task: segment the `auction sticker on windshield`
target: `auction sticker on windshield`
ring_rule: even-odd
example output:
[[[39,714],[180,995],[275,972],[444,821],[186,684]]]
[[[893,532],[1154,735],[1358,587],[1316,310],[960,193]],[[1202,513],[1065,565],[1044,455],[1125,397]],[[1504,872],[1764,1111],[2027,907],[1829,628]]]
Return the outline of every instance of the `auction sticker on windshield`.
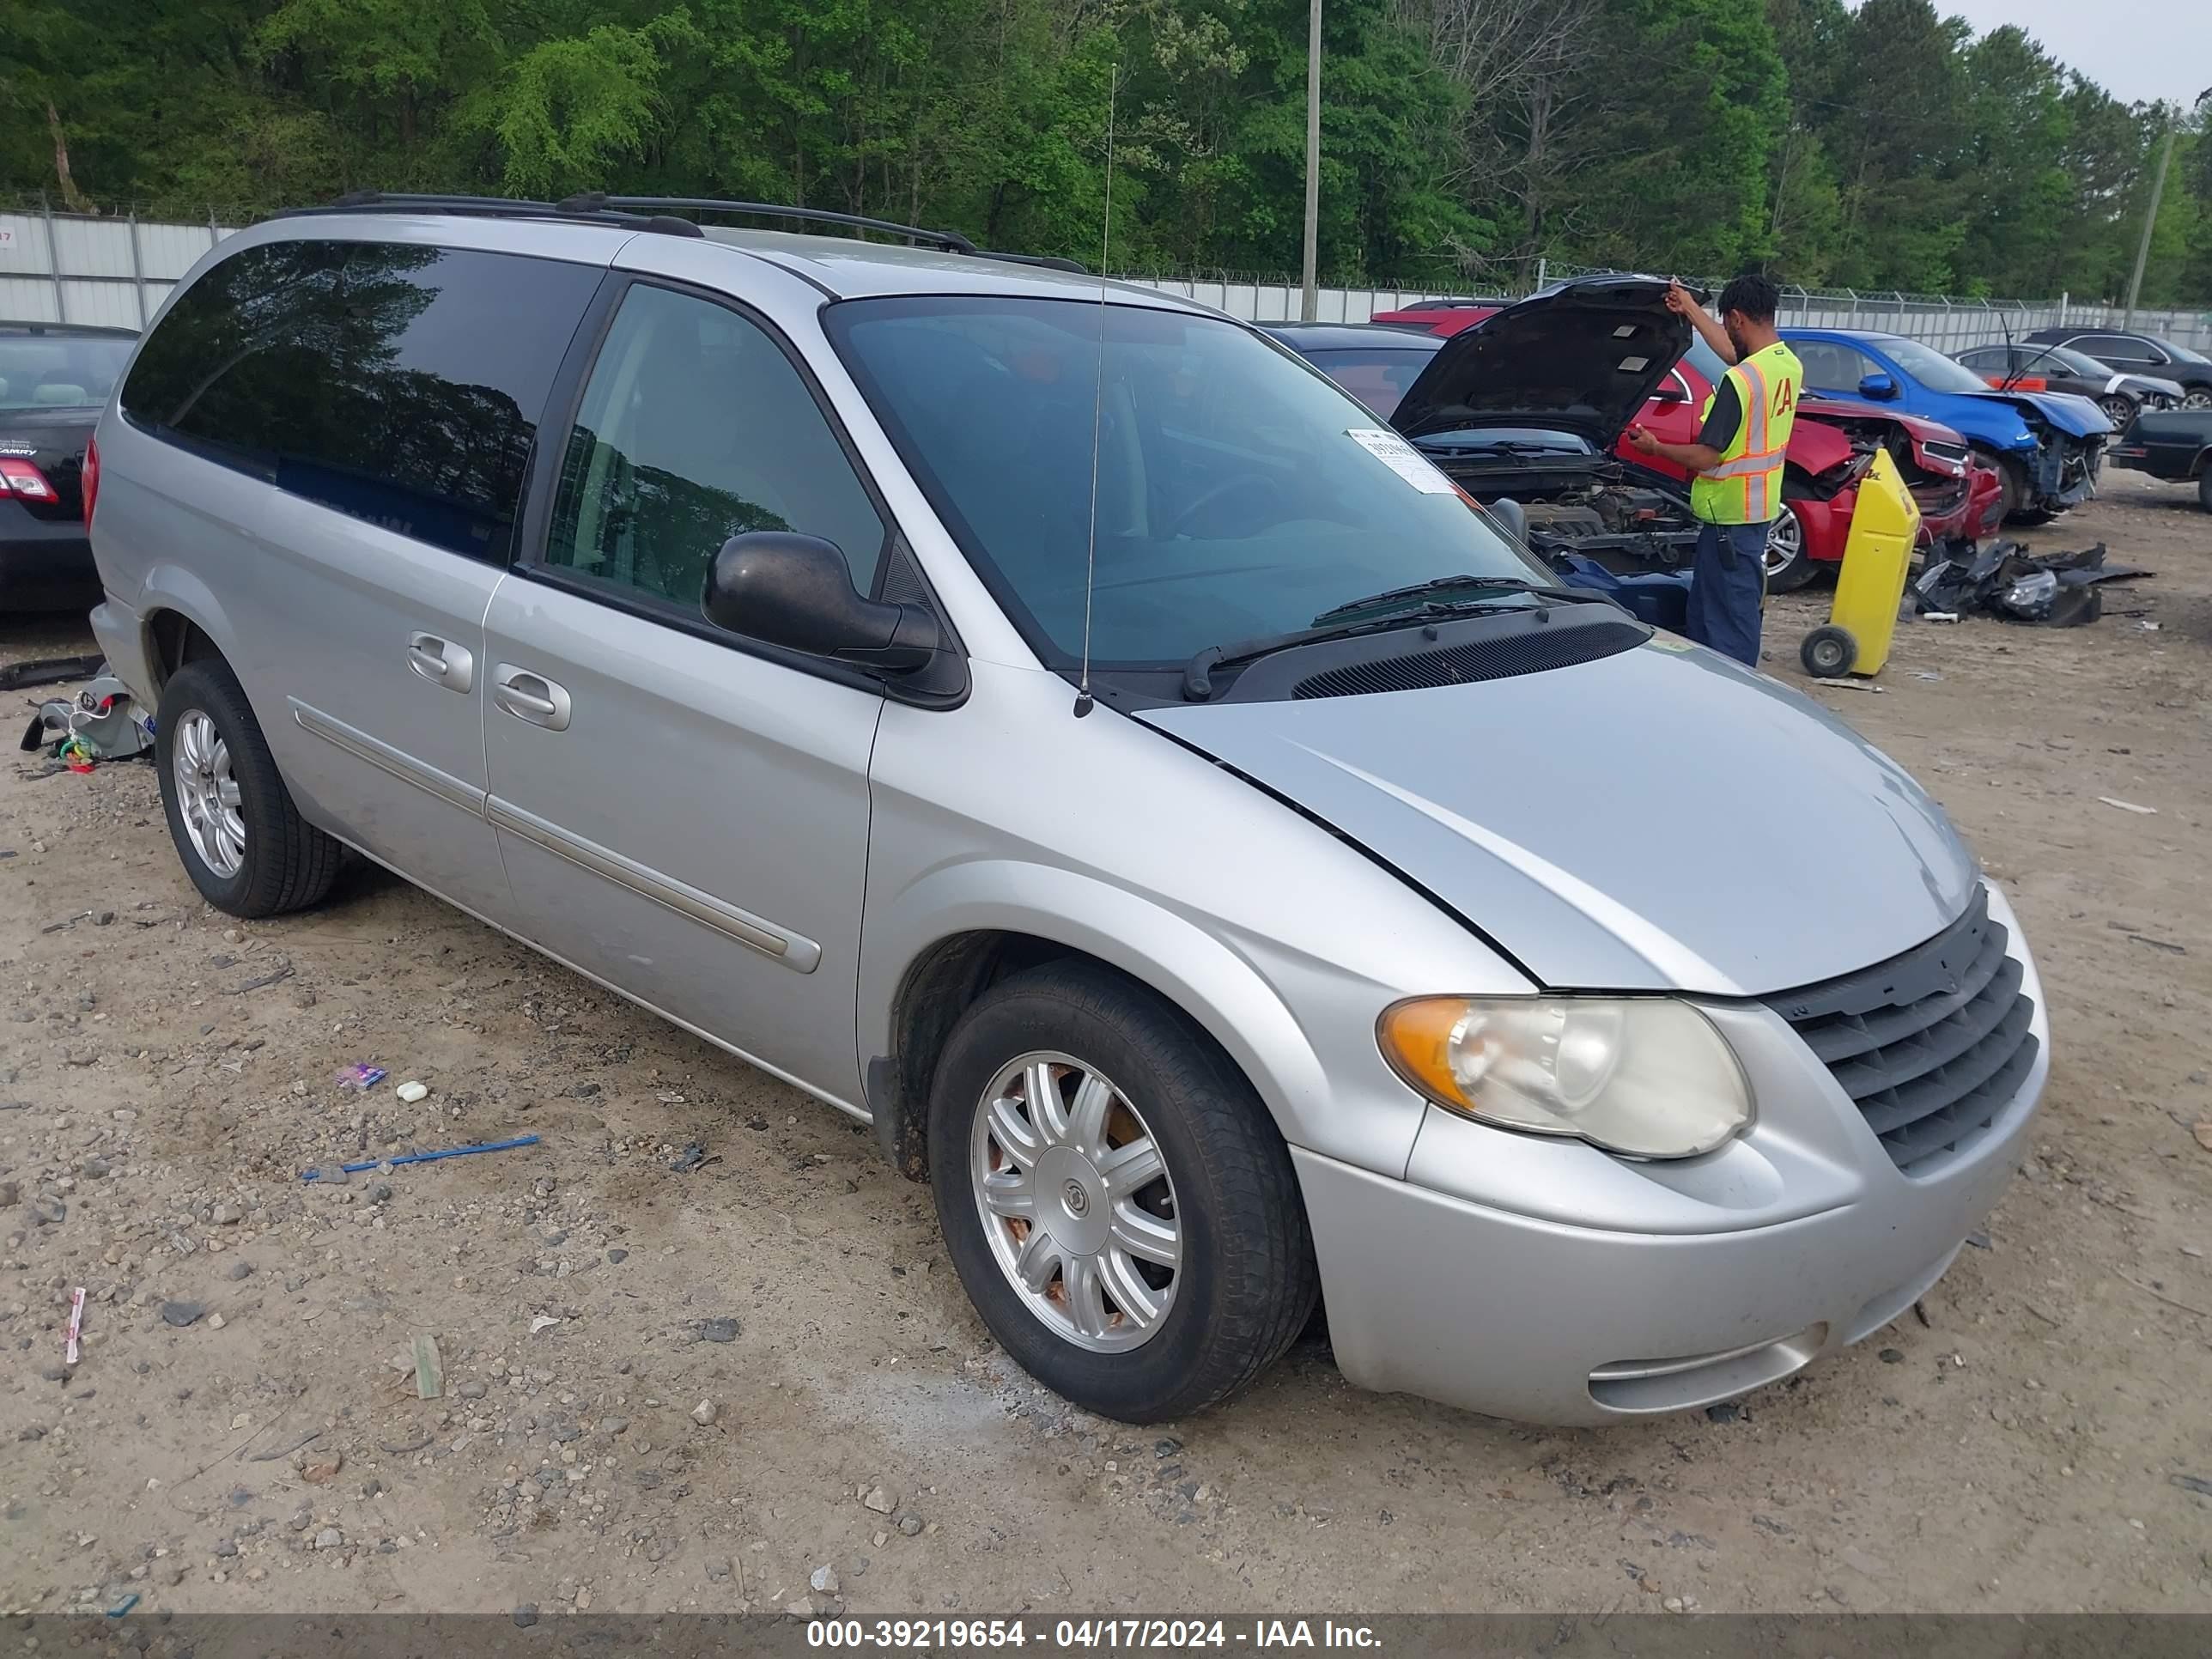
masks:
[[[1402,438],[1384,429],[1349,428],[1346,434],[1423,494],[1455,494],[1455,487],[1444,475]]]

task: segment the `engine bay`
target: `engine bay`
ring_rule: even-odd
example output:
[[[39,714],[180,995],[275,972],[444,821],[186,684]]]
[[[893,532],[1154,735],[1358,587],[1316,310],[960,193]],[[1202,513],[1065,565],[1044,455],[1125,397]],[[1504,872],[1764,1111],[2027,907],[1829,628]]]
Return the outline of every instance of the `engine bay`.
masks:
[[[1686,567],[1693,558],[1699,528],[1685,500],[1663,488],[1601,477],[1537,501],[1516,497],[1526,517],[1528,544],[1538,554],[1578,553],[1620,574]]]

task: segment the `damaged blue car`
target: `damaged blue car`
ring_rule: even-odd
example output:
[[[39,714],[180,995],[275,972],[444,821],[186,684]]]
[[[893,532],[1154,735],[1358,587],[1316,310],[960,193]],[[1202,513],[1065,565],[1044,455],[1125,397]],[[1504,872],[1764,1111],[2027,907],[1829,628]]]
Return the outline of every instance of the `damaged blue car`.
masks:
[[[1950,425],[1967,439],[1976,455],[2001,475],[2004,516],[2014,522],[2040,523],[2093,495],[2113,427],[2096,404],[2080,396],[2045,392],[1997,391],[1969,368],[1921,342],[1883,332],[1802,328],[1781,331],[1804,365],[1807,390],[1819,395],[1861,398]]]

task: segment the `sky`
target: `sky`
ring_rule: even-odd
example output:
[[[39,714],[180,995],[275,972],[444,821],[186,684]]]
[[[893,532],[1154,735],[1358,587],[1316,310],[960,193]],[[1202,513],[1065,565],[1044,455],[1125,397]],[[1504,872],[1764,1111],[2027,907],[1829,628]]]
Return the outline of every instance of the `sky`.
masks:
[[[2186,106],[2212,83],[2212,0],[1935,0],[1939,12],[1964,16],[1981,35],[2006,22],[2018,23],[2053,57],[2100,84],[2124,102],[2163,99]]]

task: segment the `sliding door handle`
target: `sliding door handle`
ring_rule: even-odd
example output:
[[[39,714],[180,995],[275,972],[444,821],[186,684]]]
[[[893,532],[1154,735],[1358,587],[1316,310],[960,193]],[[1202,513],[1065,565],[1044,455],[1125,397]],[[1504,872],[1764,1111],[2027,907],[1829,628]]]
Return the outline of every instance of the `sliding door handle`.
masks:
[[[411,672],[446,690],[465,695],[473,685],[473,656],[466,648],[426,632],[415,632],[410,637],[406,658]]]
[[[568,692],[558,684],[532,672],[511,664],[501,663],[495,667],[494,698],[507,713],[518,719],[554,731],[566,730],[569,724],[572,710]]]

